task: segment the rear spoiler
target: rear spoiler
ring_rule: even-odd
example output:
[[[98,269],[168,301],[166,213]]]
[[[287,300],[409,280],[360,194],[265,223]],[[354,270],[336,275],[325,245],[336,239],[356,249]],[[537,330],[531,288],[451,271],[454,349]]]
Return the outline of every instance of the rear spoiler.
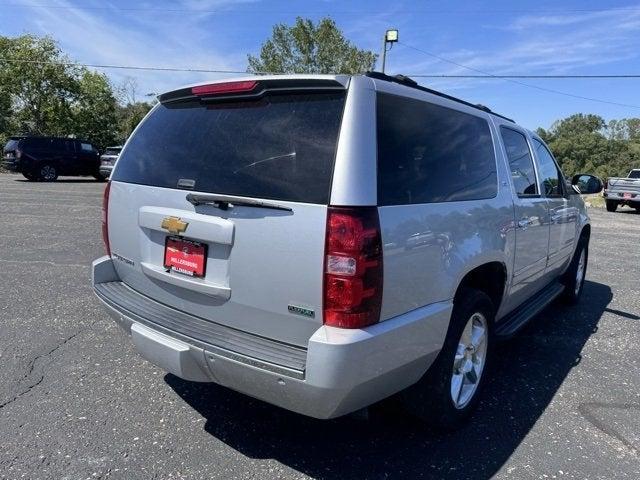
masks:
[[[249,80],[215,83],[183,88],[162,94],[157,99],[163,104],[196,100],[201,101],[227,101],[239,99],[248,100],[258,99],[269,93],[279,92],[288,93],[303,90],[307,92],[316,92],[338,90],[345,90],[346,86],[336,80],[328,79],[264,79],[257,78]]]

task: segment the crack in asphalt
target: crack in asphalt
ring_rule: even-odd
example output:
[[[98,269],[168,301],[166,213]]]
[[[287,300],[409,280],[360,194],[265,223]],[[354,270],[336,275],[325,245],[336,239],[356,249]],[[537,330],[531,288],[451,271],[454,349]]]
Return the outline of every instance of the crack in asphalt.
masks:
[[[58,344],[47,352],[42,354],[37,355],[28,363],[27,371],[17,383],[19,385],[29,378],[35,370],[36,362],[51,355],[77,336],[93,327],[95,323],[92,324],[80,330],[65,338]],[[41,384],[45,376],[44,367],[43,372],[36,381],[21,391],[5,402],[0,405],[0,409],[1,409],[17,400],[28,393],[36,387]]]
[[[625,404],[598,402],[587,402],[578,405],[578,410],[586,420],[599,430],[609,436],[619,441],[634,454],[638,454],[637,446],[630,441],[620,432],[615,428],[604,421],[595,414],[597,409],[608,409],[612,408],[626,410],[640,410],[640,405],[631,403]]]

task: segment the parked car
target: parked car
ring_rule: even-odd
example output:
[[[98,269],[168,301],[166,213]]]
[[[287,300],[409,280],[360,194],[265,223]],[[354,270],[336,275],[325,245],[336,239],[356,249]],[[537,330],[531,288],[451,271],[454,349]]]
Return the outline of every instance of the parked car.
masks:
[[[444,429],[459,426],[476,406],[497,338],[511,336],[558,296],[575,304],[583,291],[591,226],[579,192],[568,186],[552,154],[538,136],[490,110],[420,86],[406,78],[372,73],[362,76],[261,76],[230,82],[203,84],[166,93],[127,142],[104,194],[103,234],[107,255],[94,261],[92,282],[95,293],[145,358],[167,371],[190,381],[214,382],[293,411],[319,418],[335,418],[397,394],[411,412]],[[580,174],[571,183],[592,186],[581,193],[596,193],[603,185],[594,177]],[[433,248],[397,249],[428,233]]]
[[[111,174],[116,161],[122,149],[122,146],[114,146],[112,147],[108,147],[105,151],[100,157],[100,174],[105,178],[109,178]]]
[[[102,182],[105,178],[99,172],[100,163],[98,150],[90,143],[86,141],[72,138],[60,137],[42,137],[28,136],[26,137],[11,137],[3,149],[3,166],[9,170],[21,173],[29,180],[55,181],[59,175],[69,175],[92,176]]]
[[[620,178],[614,177],[608,179],[605,185],[604,194],[607,212],[615,212],[619,205],[627,205],[640,211],[640,169],[632,169],[629,173],[627,178]]]

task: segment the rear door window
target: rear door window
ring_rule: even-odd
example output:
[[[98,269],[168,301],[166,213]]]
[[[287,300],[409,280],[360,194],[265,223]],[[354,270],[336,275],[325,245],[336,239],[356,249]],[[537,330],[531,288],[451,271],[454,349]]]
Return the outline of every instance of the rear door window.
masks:
[[[67,141],[63,139],[52,139],[51,143],[52,149],[53,150],[58,153],[66,153],[67,149],[66,145],[68,141]]]
[[[508,160],[512,179],[516,192],[517,196],[525,196],[538,195],[539,193],[536,181],[536,177],[534,165],[529,145],[524,134],[510,128],[502,126],[500,129]]]
[[[272,94],[255,101],[200,104],[195,103],[159,104],[141,125],[122,152],[112,179],[117,181],[171,188],[176,188],[179,180],[194,180],[194,190],[213,193],[321,204],[328,204],[336,147],[345,98],[344,92],[318,93]]]
[[[378,201],[380,205],[396,205],[485,199],[495,197],[497,193],[497,175],[495,154],[488,122],[482,118],[445,107],[416,100],[387,94],[378,94],[377,106],[378,178]]]

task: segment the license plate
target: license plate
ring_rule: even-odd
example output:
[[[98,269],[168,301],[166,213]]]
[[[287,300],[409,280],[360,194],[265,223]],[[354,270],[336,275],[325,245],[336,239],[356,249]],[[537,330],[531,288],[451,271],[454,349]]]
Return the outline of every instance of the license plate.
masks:
[[[207,245],[202,243],[189,240],[179,237],[167,237],[165,245],[164,263],[164,267],[170,270],[186,275],[194,277],[203,277],[205,272],[207,253]]]
[[[632,197],[631,193],[625,192],[624,194],[624,198],[627,199],[633,198]]]

